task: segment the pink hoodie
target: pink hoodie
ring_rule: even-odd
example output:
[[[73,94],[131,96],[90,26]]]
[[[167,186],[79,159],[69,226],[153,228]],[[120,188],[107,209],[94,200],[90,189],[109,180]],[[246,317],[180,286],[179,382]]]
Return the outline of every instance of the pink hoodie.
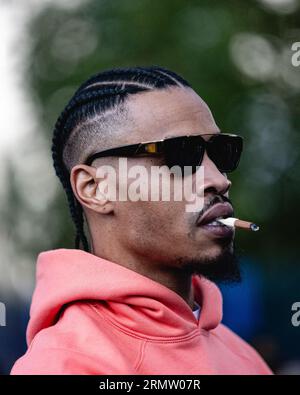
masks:
[[[199,322],[195,317],[192,310],[183,298],[168,288],[134,271],[86,252],[78,250],[60,249],[41,253],[38,257],[37,268],[37,283],[33,296],[27,333],[28,351],[13,366],[11,374],[95,374],[99,375],[112,374],[120,375],[129,374],[180,374],[187,375],[210,374],[272,374],[269,368],[253,348],[227,328],[220,323],[222,316],[222,299],[219,289],[213,283],[198,276],[193,276],[194,298],[201,307]]]

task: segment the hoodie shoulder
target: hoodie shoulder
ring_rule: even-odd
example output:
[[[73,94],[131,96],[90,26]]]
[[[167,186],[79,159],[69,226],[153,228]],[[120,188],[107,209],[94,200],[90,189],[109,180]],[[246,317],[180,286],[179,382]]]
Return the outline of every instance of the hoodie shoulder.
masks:
[[[103,320],[95,312],[93,308],[93,304],[88,301],[78,301],[67,306],[61,314],[58,321],[53,325],[44,329],[37,333],[31,342],[25,355],[16,361],[11,371],[11,375],[49,375],[80,374],[86,375],[119,374],[126,371],[130,374],[136,374],[134,368],[135,362],[138,358],[139,348],[139,342],[132,349],[130,365],[132,369],[128,368],[128,353],[122,351],[124,346],[132,340],[123,337],[121,345],[116,335],[114,328]]]
[[[82,374],[86,375],[97,374],[103,374],[97,365],[97,361],[85,354],[73,350],[61,348],[42,348],[38,346],[37,347],[33,346],[24,356],[17,360],[12,369],[10,375],[59,375]]]
[[[32,340],[25,355],[18,359],[11,370],[11,375],[52,375],[75,374],[102,374],[99,362],[96,358],[83,351],[79,344],[76,345],[76,340],[78,337],[76,325],[73,325],[73,328],[66,328],[64,324],[63,312],[61,318],[57,323],[40,331]],[[76,305],[67,307],[69,309],[76,308]]]
[[[226,326],[224,324],[220,324],[216,329],[211,332],[218,338],[224,345],[232,350],[232,352],[244,360],[248,364],[252,371],[257,372],[254,374],[270,375],[274,374],[260,355],[254,348],[239,336]]]

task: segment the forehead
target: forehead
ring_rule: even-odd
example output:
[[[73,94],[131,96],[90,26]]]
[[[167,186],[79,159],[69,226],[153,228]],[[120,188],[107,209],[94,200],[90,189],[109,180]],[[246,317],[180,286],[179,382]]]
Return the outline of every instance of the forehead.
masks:
[[[216,124],[210,110],[204,101],[190,88],[173,88],[145,92],[131,96],[126,103],[130,120],[131,130],[126,133],[119,136],[124,143],[132,143],[146,141],[157,140],[169,137],[192,134],[196,134],[219,133],[219,129]]]

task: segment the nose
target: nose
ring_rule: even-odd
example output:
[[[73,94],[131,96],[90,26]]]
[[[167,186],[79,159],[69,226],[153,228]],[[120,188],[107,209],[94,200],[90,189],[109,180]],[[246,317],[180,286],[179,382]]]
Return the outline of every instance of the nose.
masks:
[[[206,152],[205,152],[202,163],[202,165],[204,168],[204,183],[203,190],[205,191],[209,190],[214,192],[219,195],[224,195],[228,197],[230,188],[232,184],[225,173],[221,173],[212,160],[208,156]]]

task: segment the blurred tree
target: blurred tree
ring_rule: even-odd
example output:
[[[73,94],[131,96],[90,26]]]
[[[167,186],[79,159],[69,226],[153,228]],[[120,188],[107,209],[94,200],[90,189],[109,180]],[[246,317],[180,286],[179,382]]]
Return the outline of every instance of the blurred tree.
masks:
[[[20,165],[28,169],[28,180],[32,170],[38,168],[29,187],[21,189],[22,182],[13,166],[8,175],[10,189],[6,191],[6,200],[0,209],[0,214],[6,229],[2,242],[10,240],[14,250],[27,257],[27,266],[4,258],[2,268],[10,267],[15,288],[19,288],[28,276],[28,266],[32,267],[33,257],[42,250],[64,247],[73,248],[73,227],[63,191],[53,172],[53,182],[49,187],[43,178],[51,165],[51,140],[54,123],[75,89],[92,74],[113,67],[156,64],[169,68],[184,76],[210,107],[222,132],[238,132],[245,137],[245,151],[238,171],[229,176],[233,182],[231,196],[237,216],[257,222],[262,227],[258,234],[237,232],[237,245],[244,254],[253,257],[255,262],[264,263],[265,277],[263,287],[265,292],[267,331],[280,338],[286,357],[296,355],[296,329],[290,326],[290,306],[294,299],[299,282],[298,251],[298,231],[300,188],[299,121],[300,99],[300,67],[292,67],[292,42],[300,41],[299,14],[299,0],[251,0],[245,3],[238,0],[216,1],[178,0],[77,0],[79,7],[50,6],[37,15],[30,25],[31,51],[28,61],[26,81],[36,105],[42,127],[35,135],[37,141],[42,137],[40,158],[35,162],[36,142],[26,141]],[[38,206],[40,199],[45,199],[45,204]],[[20,303],[19,310],[24,310]],[[21,354],[21,347],[16,351]]]
[[[298,28],[299,8],[294,7],[277,11],[263,6],[264,1],[241,2],[237,0],[211,2],[207,0],[183,2],[179,0],[152,1],[148,0],[112,1],[103,0],[84,2],[82,6],[73,10],[49,7],[33,21],[31,28],[33,43],[28,75],[32,91],[41,109],[41,117],[50,146],[52,129],[58,115],[78,85],[93,73],[111,67],[135,65],[157,64],[173,69],[185,77],[210,106],[222,131],[239,132],[245,137],[245,152],[239,171],[232,175],[234,183],[231,194],[238,216],[254,220],[261,225],[261,233],[253,235],[237,234],[238,240],[242,250],[266,258],[298,252],[298,228],[300,187],[299,182],[299,127],[296,123],[299,115],[300,66],[297,70],[291,64],[291,43],[300,37]],[[63,246],[72,247],[71,224],[66,215],[65,199],[60,190],[48,214],[59,219],[55,232],[55,247]]]

